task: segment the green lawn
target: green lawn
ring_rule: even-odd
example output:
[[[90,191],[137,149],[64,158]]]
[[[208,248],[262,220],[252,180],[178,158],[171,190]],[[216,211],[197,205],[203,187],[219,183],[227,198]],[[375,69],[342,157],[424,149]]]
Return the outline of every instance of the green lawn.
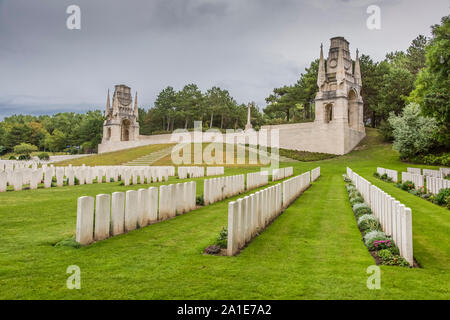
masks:
[[[296,175],[321,165],[323,176],[242,252],[236,257],[219,257],[202,255],[203,249],[214,241],[220,231],[227,223],[227,201],[223,201],[176,218],[82,248],[54,247],[54,243],[74,236],[76,220],[76,199],[80,196],[140,188],[119,186],[118,183],[0,193],[0,298],[5,299],[279,299],[449,299],[450,267],[450,211],[435,205],[372,177],[378,166],[400,170],[406,168],[389,144],[382,144],[374,130],[368,130],[369,137],[357,151],[345,156],[313,163],[303,162],[292,164]],[[423,268],[417,269],[381,266],[381,290],[369,290],[366,286],[366,270],[374,261],[363,244],[347,196],[342,177],[347,165],[411,208],[413,213],[414,256]],[[66,285],[68,265],[78,265],[81,269],[81,290],[67,290]],[[226,168],[226,175],[258,170],[247,168]],[[198,184],[197,192],[201,194],[202,184]]]

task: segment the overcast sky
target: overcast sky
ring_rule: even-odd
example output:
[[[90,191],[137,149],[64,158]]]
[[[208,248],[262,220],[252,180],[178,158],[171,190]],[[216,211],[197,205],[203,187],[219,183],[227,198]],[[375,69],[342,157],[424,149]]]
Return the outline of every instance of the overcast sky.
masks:
[[[108,88],[113,90],[115,84],[126,84],[139,93],[140,106],[147,108],[152,106],[157,95],[164,87],[171,86],[178,90],[188,83],[197,83],[203,92],[214,85],[229,90],[239,103],[256,102],[262,107],[273,88],[294,83],[312,60],[318,58],[321,41],[327,51],[330,37],[343,36],[349,41],[353,59],[357,48],[377,60],[383,59],[386,52],[405,49],[418,34],[430,35],[430,26],[439,22],[442,16],[449,14],[449,0],[261,0],[4,0],[0,0],[0,118],[16,113],[45,114],[68,111],[83,112],[90,109],[104,108]],[[381,9],[381,30],[370,30],[366,27],[367,7],[376,3]],[[66,8],[73,3],[81,7],[81,30],[68,30]]]

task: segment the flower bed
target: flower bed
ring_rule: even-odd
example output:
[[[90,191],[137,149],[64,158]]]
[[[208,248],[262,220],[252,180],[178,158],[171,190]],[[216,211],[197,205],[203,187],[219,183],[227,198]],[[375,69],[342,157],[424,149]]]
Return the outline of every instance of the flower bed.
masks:
[[[364,202],[364,198],[351,181],[344,174],[344,179],[349,198],[357,223],[359,229],[363,237],[363,241],[371,254],[374,257],[377,264],[396,266],[409,267],[409,263],[405,259],[400,256],[399,250],[392,238],[386,235],[382,230],[381,224],[373,214],[369,206]]]

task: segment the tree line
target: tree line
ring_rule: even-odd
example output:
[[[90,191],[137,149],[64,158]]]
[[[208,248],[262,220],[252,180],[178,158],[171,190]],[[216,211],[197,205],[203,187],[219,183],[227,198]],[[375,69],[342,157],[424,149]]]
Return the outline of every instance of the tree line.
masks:
[[[176,129],[190,129],[194,127],[194,121],[201,121],[204,128],[234,129],[243,128],[247,122],[248,106],[245,104],[238,104],[228,91],[215,86],[203,93],[196,84],[188,84],[179,91],[170,86],[161,91],[158,95],[153,107],[148,110],[140,109],[139,114],[140,133],[145,135],[171,132]],[[257,129],[264,124],[264,119],[256,103],[251,102],[251,120],[253,125]]]

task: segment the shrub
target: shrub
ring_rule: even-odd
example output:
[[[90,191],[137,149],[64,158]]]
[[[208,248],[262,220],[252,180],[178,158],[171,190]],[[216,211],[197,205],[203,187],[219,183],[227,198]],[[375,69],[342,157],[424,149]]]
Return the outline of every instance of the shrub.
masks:
[[[29,154],[23,154],[19,156],[18,160],[30,160],[31,158]]]
[[[49,160],[50,158],[49,154],[45,152],[41,152],[43,153],[39,153],[38,156],[39,159],[45,161]]]
[[[353,206],[353,211],[356,217],[358,218],[364,215],[368,215],[373,213],[372,212],[370,208],[367,204],[363,203],[358,203]]]
[[[381,178],[380,174],[377,172],[376,172],[372,175],[376,178]]]
[[[413,189],[408,191],[410,192],[408,193],[410,193],[417,196],[419,192],[417,191],[419,190]]]
[[[413,182],[411,181],[405,181],[407,182],[400,183],[399,182],[396,186],[405,191],[409,191],[415,188],[415,186]]]
[[[423,157],[421,162],[422,162],[429,165],[438,165],[449,166],[450,164],[450,153],[445,153],[441,155],[438,155],[430,154]]]
[[[349,178],[345,175],[343,175],[344,182],[349,183],[351,183],[352,182],[350,178]]]
[[[433,147],[436,143],[435,134],[437,128],[437,120],[431,117],[425,117],[421,115],[421,109],[419,105],[413,103],[406,106],[403,110],[402,115],[397,116],[392,113],[389,118],[389,123],[393,129],[394,142],[393,147],[395,150],[399,151],[401,157],[406,158],[412,157],[417,154],[425,153]]]
[[[11,155],[9,158],[9,160],[17,160],[17,158],[16,157]]]
[[[381,231],[369,231],[371,232],[367,232],[364,236],[364,242],[366,246],[370,248],[373,244],[374,241],[388,240],[388,239],[385,233]]]
[[[216,245],[221,247],[222,248],[226,249],[227,247],[228,231],[226,227],[223,227],[222,231],[221,231],[217,240],[215,244]]]
[[[391,258],[385,261],[384,260],[384,264],[393,266],[397,266],[408,267],[410,266],[408,262],[405,259],[398,255],[393,255]]]
[[[447,189],[441,189],[441,190],[435,197],[435,203],[439,205],[447,205],[450,195],[450,188],[445,188]]]
[[[382,249],[377,252],[378,257],[380,257],[383,261],[383,262],[391,260],[393,257],[393,256],[392,252],[388,249]]]
[[[204,206],[204,200],[203,195],[199,195],[201,196],[197,196],[196,199],[196,204],[200,206]]]
[[[350,198],[350,202],[352,206],[353,206],[358,203],[364,203],[364,199],[362,197],[358,196]]]
[[[349,193],[354,190],[356,190],[356,187],[354,185],[350,184],[349,183],[346,187],[348,193]]]
[[[74,177],[74,185],[79,185],[80,183],[79,179],[76,177]]]
[[[392,178],[391,178],[385,173],[379,178],[382,180],[388,182],[392,182]]]
[[[29,155],[33,152],[37,151],[38,149],[37,147],[31,144],[24,143],[20,143],[22,144],[17,145],[12,149],[14,149],[14,153],[19,154],[25,155]]]
[[[352,189],[349,193],[349,198],[362,197],[361,193],[355,189]]]
[[[366,214],[361,216],[358,220],[358,227],[363,231],[371,230],[372,231],[374,230],[381,231],[381,226],[379,222],[376,218],[376,217],[370,214]]]

